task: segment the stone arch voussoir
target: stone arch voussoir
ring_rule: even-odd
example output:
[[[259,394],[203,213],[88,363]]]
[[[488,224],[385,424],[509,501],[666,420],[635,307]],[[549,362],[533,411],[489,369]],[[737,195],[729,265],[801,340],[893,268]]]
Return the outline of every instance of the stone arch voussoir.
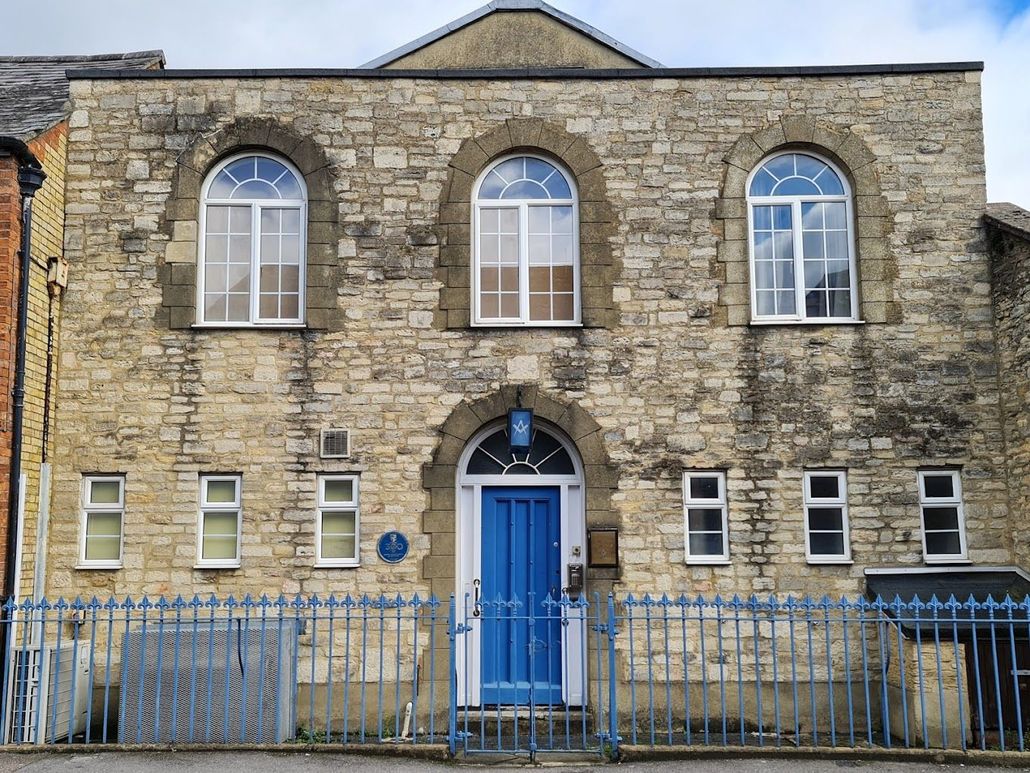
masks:
[[[439,227],[441,242],[436,273],[443,285],[435,326],[439,329],[466,329],[471,323],[471,202],[475,179],[487,164],[504,154],[520,151],[536,151],[552,156],[568,168],[575,177],[579,199],[582,320],[584,327],[613,327],[616,317],[612,288],[617,278],[618,267],[612,253],[610,239],[615,233],[615,216],[609,200],[601,161],[586,139],[571,133],[557,125],[538,118],[509,118],[483,134],[465,139],[449,163],[446,180],[441,196]]]
[[[433,583],[435,593],[451,593],[454,578],[455,490],[459,459],[467,443],[485,424],[506,416],[509,409],[517,406],[519,387],[510,384],[483,398],[459,403],[440,427],[440,439],[431,461],[422,467],[423,486],[429,494],[429,508],[423,515],[423,532],[430,536],[430,553],[423,562],[423,577]],[[521,387],[521,406],[534,409],[535,415],[559,428],[575,443],[584,467],[587,527],[619,526],[619,518],[612,505],[612,495],[618,487],[618,469],[610,460],[606,450],[601,426],[577,403],[560,400],[532,385]],[[609,570],[609,576],[596,569],[591,575],[593,580],[616,580],[617,572]]]
[[[278,154],[289,160],[303,175],[308,194],[306,315],[308,329],[339,330],[344,316],[336,313],[338,288],[344,277],[337,256],[339,210],[330,160],[319,143],[272,118],[250,117],[240,119],[208,135],[200,135],[178,156],[172,180],[172,192],[166,207],[165,220],[170,237],[160,275],[163,296],[161,313],[166,324],[173,329],[189,328],[196,320],[195,298],[196,288],[198,221],[201,190],[205,177],[216,163],[229,155],[248,150],[262,150]]]
[[[719,309],[725,324],[745,325],[750,323],[750,278],[747,228],[746,181],[749,174],[764,157],[778,150],[792,148],[807,149],[833,160],[845,173],[853,190],[861,316],[866,323],[900,322],[900,306],[895,300],[893,282],[897,274],[897,266],[890,253],[888,238],[891,227],[888,204],[882,193],[878,172],[877,156],[858,132],[824,123],[808,116],[783,116],[760,129],[740,136],[725,155],[722,186],[716,202],[714,220],[722,226],[723,237],[718,246],[719,277],[722,281]]]

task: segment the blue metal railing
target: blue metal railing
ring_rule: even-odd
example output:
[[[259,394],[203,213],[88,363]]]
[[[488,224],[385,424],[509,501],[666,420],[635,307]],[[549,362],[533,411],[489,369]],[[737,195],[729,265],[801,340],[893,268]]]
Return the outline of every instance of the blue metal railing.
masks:
[[[133,599],[7,603],[0,628],[9,652],[3,668],[0,720],[5,744],[210,743],[448,744],[451,754],[581,752],[616,755],[620,745],[800,746],[1027,750],[1026,709],[1030,695],[1030,599],[904,600],[655,596],[610,596],[474,600],[387,596]]]

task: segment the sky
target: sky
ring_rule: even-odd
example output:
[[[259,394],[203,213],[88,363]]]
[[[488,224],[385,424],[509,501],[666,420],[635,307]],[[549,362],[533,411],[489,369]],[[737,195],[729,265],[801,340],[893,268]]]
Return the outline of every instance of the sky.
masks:
[[[691,0],[551,0],[551,4],[671,67],[805,65],[984,60],[983,94],[988,194],[990,201],[1011,201],[1030,209],[1030,0]],[[170,68],[354,67],[472,11],[488,0],[241,0],[49,0],[45,25],[35,3],[6,0],[0,34],[0,53],[9,55],[93,53],[163,48]]]

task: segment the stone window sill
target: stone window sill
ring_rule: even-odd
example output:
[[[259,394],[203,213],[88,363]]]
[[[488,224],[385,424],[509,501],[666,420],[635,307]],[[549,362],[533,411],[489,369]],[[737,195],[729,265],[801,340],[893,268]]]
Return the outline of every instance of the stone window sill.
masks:
[[[99,570],[104,571],[119,570],[123,568],[122,562],[106,562],[102,563],[78,563],[75,567],[76,570],[87,571]]]
[[[260,331],[307,330],[308,326],[304,323],[288,324],[256,324],[244,323],[232,324],[210,323],[195,323],[189,327],[192,329],[203,330],[247,330]]]
[[[360,563],[354,562],[347,563],[339,562],[316,562],[313,566],[313,568],[320,569],[355,569],[360,568]]]
[[[219,570],[233,570],[241,568],[241,562],[237,562],[235,563],[198,563],[194,565],[194,569],[198,571]]]
[[[752,326],[760,326],[764,327],[777,326],[789,327],[796,326],[858,326],[866,324],[865,320],[845,319],[812,319],[810,320],[751,320],[749,324]]]

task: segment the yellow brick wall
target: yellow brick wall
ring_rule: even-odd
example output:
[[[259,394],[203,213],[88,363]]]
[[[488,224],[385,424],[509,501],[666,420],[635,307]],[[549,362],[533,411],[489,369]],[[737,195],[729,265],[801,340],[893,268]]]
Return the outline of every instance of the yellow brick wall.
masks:
[[[31,594],[40,496],[40,469],[44,458],[43,445],[48,339],[48,320],[52,312],[54,320],[53,337],[57,337],[60,297],[51,300],[47,283],[49,258],[63,255],[65,188],[65,172],[67,156],[67,124],[62,122],[30,142],[29,147],[42,164],[47,176],[33,203],[32,250],[29,289],[24,430],[21,460],[23,472],[27,477],[21,582],[21,594]],[[51,374],[51,387],[56,384],[56,355]],[[52,387],[50,408],[51,428],[55,406]]]

